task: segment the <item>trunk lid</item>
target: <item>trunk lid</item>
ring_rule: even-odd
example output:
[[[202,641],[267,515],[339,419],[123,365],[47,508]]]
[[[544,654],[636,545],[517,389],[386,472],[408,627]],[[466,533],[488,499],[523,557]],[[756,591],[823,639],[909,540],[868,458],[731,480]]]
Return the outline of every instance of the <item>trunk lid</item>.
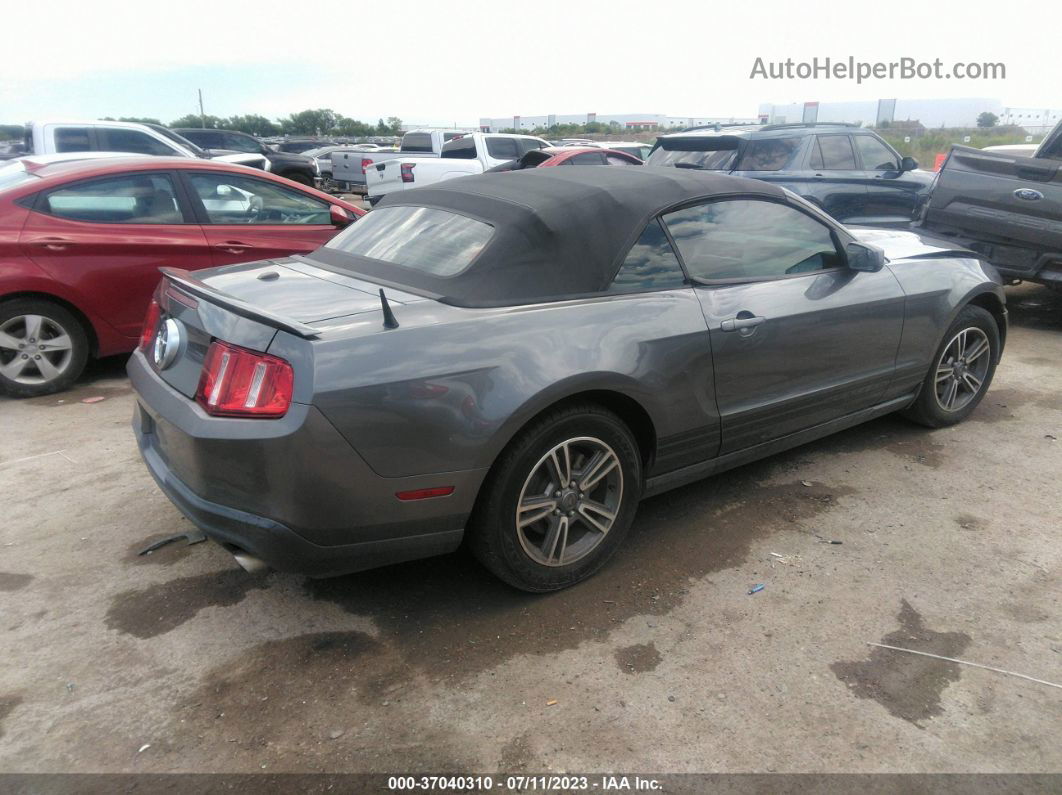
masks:
[[[193,272],[163,267],[164,279],[157,294],[161,312],[160,331],[170,318],[177,323],[176,339],[169,343],[177,346],[177,356],[160,368],[150,348],[147,357],[163,380],[186,396],[194,397],[210,343],[215,339],[260,352],[267,351],[278,330],[311,340],[332,326],[340,325],[352,316],[370,312],[383,315],[378,285],[317,267],[308,258],[291,257]],[[427,300],[422,297],[387,287],[386,292],[389,303],[399,305]]]

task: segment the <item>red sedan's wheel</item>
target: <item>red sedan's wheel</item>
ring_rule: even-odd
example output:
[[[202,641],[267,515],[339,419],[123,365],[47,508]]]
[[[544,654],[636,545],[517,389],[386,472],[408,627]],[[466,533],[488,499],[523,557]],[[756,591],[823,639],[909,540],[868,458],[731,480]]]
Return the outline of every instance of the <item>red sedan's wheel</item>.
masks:
[[[13,397],[30,397],[53,393],[67,389],[83,371],[88,355],[88,341],[81,323],[65,308],[49,301],[32,299],[16,299],[0,304],[0,392]]]

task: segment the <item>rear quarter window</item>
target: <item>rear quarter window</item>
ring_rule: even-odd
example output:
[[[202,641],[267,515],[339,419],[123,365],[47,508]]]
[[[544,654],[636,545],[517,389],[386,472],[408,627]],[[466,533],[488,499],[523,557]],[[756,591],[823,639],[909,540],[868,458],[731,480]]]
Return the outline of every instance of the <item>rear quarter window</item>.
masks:
[[[734,136],[711,137],[707,136],[688,137],[690,138],[661,139],[659,147],[649,155],[646,164],[653,166],[672,166],[712,170],[730,170],[733,166],[741,140]]]
[[[402,138],[401,151],[406,152],[410,152],[429,153],[433,151],[432,144],[432,137],[430,133],[408,133]]]
[[[743,171],[775,171],[790,168],[793,161],[800,148],[802,138],[782,138],[751,140],[747,145],[736,170]]]
[[[435,208],[408,206],[379,208],[368,214],[326,244],[328,248],[401,266],[439,277],[453,276],[465,270],[488,243],[495,231],[491,225],[471,218]]]
[[[442,147],[441,158],[466,159],[477,159],[477,152],[475,139],[471,137],[467,137],[453,140],[447,143]]]

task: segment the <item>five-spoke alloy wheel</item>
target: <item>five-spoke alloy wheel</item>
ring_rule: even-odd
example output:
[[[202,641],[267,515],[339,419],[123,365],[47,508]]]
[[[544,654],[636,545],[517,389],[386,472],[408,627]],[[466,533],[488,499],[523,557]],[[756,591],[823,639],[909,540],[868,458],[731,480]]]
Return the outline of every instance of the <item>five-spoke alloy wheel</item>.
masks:
[[[975,409],[990,385],[999,357],[1001,344],[1000,331],[995,319],[987,310],[973,305],[964,307],[949,328],[935,354],[932,366],[924,381],[917,399],[904,413],[910,419],[930,427],[942,427],[960,422]]]
[[[521,491],[516,512],[516,532],[523,550],[533,560],[545,566],[564,566],[575,562],[591,552],[603,541],[615,521],[623,493],[623,474],[618,457],[609,445],[597,438],[578,437],[561,442],[543,456],[528,476]]]
[[[46,394],[66,389],[80,374],[87,358],[87,341],[83,328],[76,318],[65,308],[47,301],[30,299],[17,299],[0,304],[0,392],[17,397],[27,397]]]
[[[642,461],[637,443],[629,427],[611,411],[594,404],[574,404],[548,412],[520,433],[499,457],[483,488],[467,533],[473,551],[487,567],[505,581],[523,590],[542,592],[564,588],[594,574],[616,550],[630,527],[640,495]]]

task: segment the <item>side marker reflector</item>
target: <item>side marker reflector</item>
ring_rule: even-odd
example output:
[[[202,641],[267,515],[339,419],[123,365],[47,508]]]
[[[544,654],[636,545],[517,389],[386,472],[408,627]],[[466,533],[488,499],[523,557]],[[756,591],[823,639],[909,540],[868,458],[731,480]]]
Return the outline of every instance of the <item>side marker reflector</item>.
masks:
[[[397,492],[396,497],[402,501],[408,501],[425,499],[448,496],[454,492],[454,486],[442,486],[437,487]]]

